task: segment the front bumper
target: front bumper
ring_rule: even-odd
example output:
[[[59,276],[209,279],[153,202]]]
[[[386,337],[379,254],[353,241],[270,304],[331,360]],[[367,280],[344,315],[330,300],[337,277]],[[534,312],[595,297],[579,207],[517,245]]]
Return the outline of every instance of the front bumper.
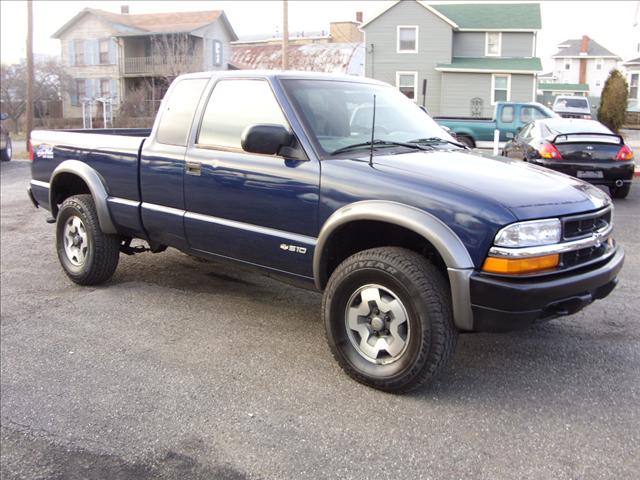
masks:
[[[587,271],[573,270],[564,275],[560,273],[543,277],[513,278],[489,275],[478,272],[473,273],[470,278],[470,298],[473,317],[473,331],[500,332],[522,329],[533,323],[575,313],[594,301],[606,297],[617,285],[617,276],[623,265],[624,259],[624,250],[617,246],[615,253],[595,267],[591,265]]]

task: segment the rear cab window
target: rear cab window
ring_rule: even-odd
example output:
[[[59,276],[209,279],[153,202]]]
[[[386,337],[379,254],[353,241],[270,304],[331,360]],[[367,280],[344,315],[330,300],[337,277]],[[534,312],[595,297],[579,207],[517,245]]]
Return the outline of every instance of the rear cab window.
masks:
[[[205,78],[199,79],[185,79],[181,80],[174,85],[168,98],[160,119],[156,135],[156,141],[163,144],[179,146],[186,146],[188,137],[197,106],[204,90],[209,80]]]

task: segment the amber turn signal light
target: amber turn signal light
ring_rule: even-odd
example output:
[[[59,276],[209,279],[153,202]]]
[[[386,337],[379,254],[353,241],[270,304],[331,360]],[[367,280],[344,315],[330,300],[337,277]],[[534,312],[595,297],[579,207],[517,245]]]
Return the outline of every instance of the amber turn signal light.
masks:
[[[507,258],[487,257],[481,270],[489,273],[510,274],[522,274],[554,269],[559,265],[560,258],[559,254],[541,256],[526,258]]]

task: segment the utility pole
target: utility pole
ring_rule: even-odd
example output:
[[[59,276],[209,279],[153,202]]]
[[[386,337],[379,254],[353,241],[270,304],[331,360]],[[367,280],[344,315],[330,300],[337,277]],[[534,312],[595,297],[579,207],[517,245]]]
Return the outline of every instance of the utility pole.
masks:
[[[34,111],[33,104],[33,88],[34,76],[33,53],[33,9],[32,0],[28,0],[27,4],[28,16],[27,43],[27,91],[26,114],[26,150],[29,151],[30,137],[33,127],[33,115]]]
[[[282,70],[288,70],[289,66],[288,57],[288,39],[289,35],[288,30],[288,0],[283,0],[283,29],[282,36],[283,34],[282,43]]]

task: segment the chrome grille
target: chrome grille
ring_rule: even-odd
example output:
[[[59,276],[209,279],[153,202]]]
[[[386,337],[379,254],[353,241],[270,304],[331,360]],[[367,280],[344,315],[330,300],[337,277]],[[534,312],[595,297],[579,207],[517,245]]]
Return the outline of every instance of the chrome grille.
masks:
[[[570,241],[592,237],[601,234],[606,231],[610,231],[610,227],[612,223],[612,207],[610,206],[596,212],[568,217],[562,218],[563,226],[563,240]],[[601,238],[602,243],[597,245],[568,252],[562,253],[561,258],[561,268],[567,268],[575,267],[592,262],[609,253],[613,247],[613,241],[608,240],[609,235],[603,235]]]
[[[611,224],[612,216],[612,207],[607,207],[605,209],[587,214],[565,217],[563,220],[563,236],[564,240],[573,240],[581,238],[586,238],[590,236],[595,232],[604,230]]]

